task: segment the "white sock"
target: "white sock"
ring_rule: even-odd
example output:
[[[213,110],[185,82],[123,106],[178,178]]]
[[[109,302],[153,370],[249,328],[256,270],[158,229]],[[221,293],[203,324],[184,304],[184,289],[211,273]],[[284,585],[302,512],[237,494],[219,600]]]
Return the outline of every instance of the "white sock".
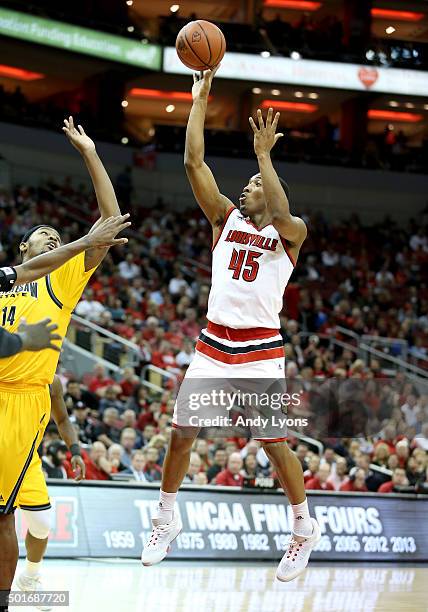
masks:
[[[155,518],[165,523],[171,522],[173,517],[174,504],[177,496],[177,492],[171,493],[165,492],[160,489],[160,494],[158,508],[156,513]]]
[[[26,562],[25,575],[33,577],[39,575],[40,571],[41,563],[43,562],[32,562],[27,559],[26,558]]]
[[[313,531],[312,523],[310,517],[307,499],[305,499],[302,503],[294,505],[290,505],[293,511],[294,518],[293,525],[293,533],[301,537],[307,537],[311,535]]]

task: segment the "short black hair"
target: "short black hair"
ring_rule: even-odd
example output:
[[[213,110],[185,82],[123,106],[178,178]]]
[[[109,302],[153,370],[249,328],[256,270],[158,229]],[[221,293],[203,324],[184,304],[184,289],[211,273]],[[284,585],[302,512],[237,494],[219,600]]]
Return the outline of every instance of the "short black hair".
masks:
[[[28,241],[32,234],[36,231],[41,228],[46,228],[53,229],[56,231],[52,226],[45,224],[41,224],[31,228],[25,233],[21,239],[20,243],[24,243]]]

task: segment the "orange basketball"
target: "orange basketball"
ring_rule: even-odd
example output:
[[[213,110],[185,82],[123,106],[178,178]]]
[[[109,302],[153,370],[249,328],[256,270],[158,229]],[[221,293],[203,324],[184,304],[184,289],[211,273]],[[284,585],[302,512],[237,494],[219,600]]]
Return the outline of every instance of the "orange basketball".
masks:
[[[191,21],[183,27],[178,34],[176,41],[176,50],[180,59],[185,65],[193,70],[200,71],[214,68],[222,59],[226,50],[226,42],[223,33],[217,26],[210,22],[203,20]]]

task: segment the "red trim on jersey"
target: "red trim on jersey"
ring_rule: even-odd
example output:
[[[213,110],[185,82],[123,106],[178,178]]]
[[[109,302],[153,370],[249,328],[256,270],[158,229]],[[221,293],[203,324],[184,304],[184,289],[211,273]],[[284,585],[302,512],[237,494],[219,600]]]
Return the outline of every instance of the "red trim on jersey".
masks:
[[[296,268],[296,263],[294,259],[290,253],[287,245],[285,237],[284,239],[280,234],[280,239],[284,249],[286,252],[294,268],[295,266]]]
[[[282,358],[286,355],[283,348],[264,349],[243,354],[229,354],[208,345],[201,340],[198,340],[195,348],[198,351],[217,361],[232,365],[260,361],[277,358]]]
[[[207,331],[221,339],[226,339],[232,341],[242,341],[257,340],[269,338],[279,335],[279,330],[270,328],[260,328],[238,329],[231,328],[208,321],[207,327]]]
[[[256,230],[260,232],[262,230],[266,228],[266,227],[273,226],[273,224],[271,223],[269,223],[264,226],[260,227],[260,228],[255,225],[249,218],[245,218],[245,221],[249,224],[253,226]]]
[[[220,228],[220,230],[217,238],[213,244],[212,247],[212,251],[213,251],[219,240],[222,234],[223,230],[230,215],[234,210],[239,210],[234,206],[232,206],[226,213],[225,217]]]

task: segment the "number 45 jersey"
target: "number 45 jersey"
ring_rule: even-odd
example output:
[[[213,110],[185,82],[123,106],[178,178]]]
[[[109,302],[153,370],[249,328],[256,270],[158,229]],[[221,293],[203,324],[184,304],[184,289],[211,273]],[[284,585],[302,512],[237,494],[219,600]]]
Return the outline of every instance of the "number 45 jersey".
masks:
[[[227,214],[219,235],[213,247],[212,270],[212,282],[208,305],[208,320],[217,324],[237,329],[263,328],[280,329],[279,314],[283,307],[283,295],[294,268],[294,264],[287,250],[286,241],[271,224],[259,229],[243,216],[237,208],[232,207]]]

